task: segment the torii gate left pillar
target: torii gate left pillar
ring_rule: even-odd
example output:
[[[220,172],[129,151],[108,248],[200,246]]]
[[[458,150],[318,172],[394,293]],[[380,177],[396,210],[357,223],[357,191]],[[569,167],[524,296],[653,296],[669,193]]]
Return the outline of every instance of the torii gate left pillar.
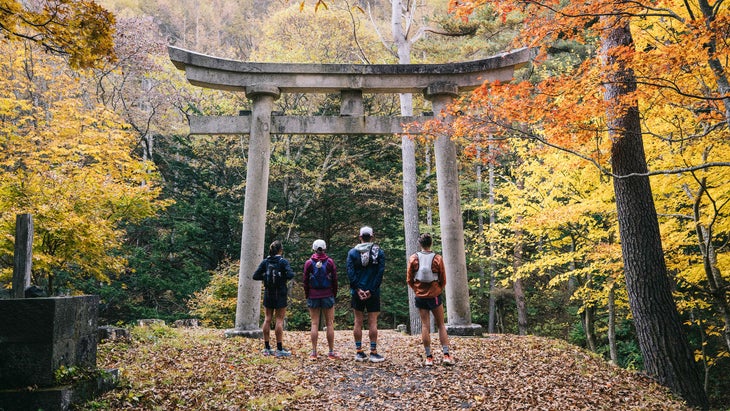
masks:
[[[247,174],[235,329],[225,331],[227,336],[259,337],[260,284],[251,279],[251,275],[263,257],[271,133],[319,135],[326,134],[355,135],[395,134],[410,133],[404,125],[428,120],[433,117],[367,117],[362,114],[362,93],[423,93],[431,100],[435,113],[440,116],[458,92],[473,90],[486,81],[510,81],[515,69],[528,61],[532,53],[527,48],[481,60],[463,63],[390,65],[308,64],[253,63],[221,59],[170,47],[170,58],[177,68],[185,70],[188,82],[202,87],[245,92],[253,104],[252,116],[220,117],[194,117],[190,119],[191,134],[250,134],[250,150]],[[459,335],[481,335],[481,326],[471,323],[463,228],[460,203],[456,146],[449,136],[440,136],[435,143],[435,150],[443,255],[447,269],[446,302],[449,333]],[[284,92],[313,93],[340,93],[342,97],[341,115],[304,117],[272,115],[273,103]]]
[[[271,116],[275,101],[280,95],[278,87],[263,85],[246,87],[246,95],[252,100],[253,106],[251,124],[245,194],[238,284],[237,305],[235,320],[235,328],[226,331],[226,336],[244,336],[254,338],[262,337],[262,331],[259,326],[261,292],[259,288],[249,286],[251,267],[255,267],[261,260],[261,244],[265,244],[265,233],[270,161],[271,131]]]

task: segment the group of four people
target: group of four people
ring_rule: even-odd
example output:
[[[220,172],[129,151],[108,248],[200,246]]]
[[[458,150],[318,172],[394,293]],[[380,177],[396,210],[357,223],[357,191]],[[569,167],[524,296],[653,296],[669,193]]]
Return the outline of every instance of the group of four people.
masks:
[[[380,289],[385,268],[385,253],[374,241],[373,228],[366,226],[360,229],[359,236],[360,242],[348,252],[346,264],[354,319],[353,335],[356,349],[355,361],[383,362],[385,358],[377,352],[377,322],[380,311]],[[442,365],[453,365],[454,361],[449,352],[449,342],[445,326],[442,293],[446,283],[445,267],[442,257],[431,250],[432,238],[430,234],[421,234],[418,239],[421,250],[408,258],[406,282],[413,290],[422,325],[422,341],[426,355],[425,366],[432,366],[434,362],[431,350],[430,327],[430,317],[433,313],[443,353]],[[318,358],[317,346],[320,317],[324,313],[329,359],[340,359],[334,348],[334,307],[338,289],[337,269],[335,263],[326,253],[327,246],[324,240],[316,240],[313,244],[313,253],[303,266],[303,285],[311,319],[311,361]],[[265,319],[263,324],[264,354],[286,357],[292,354],[283,347],[283,323],[287,308],[288,283],[295,275],[288,261],[282,256],[283,248],[280,241],[274,241],[269,248],[269,256],[262,261],[253,275],[253,280],[264,280],[264,297]],[[368,318],[369,355],[365,354],[362,344],[362,336],[365,312]],[[276,349],[272,349],[270,342],[270,331],[272,319],[274,323]],[[279,276],[279,281],[266,281],[269,274]]]

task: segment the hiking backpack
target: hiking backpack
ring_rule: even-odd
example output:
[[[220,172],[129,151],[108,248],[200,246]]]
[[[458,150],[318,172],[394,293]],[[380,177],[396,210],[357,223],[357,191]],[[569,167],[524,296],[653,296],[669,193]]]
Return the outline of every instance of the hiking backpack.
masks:
[[[378,264],[379,246],[376,244],[372,244],[367,250],[360,253],[361,259],[361,263],[363,267],[367,266],[371,263],[374,264]]]
[[[273,262],[267,260],[267,266],[263,281],[266,289],[271,290],[275,290],[279,285],[283,278],[280,268],[280,260]]]
[[[312,258],[311,261],[311,267],[312,271],[309,278],[309,284],[310,288],[319,289],[325,289],[330,288],[332,284],[331,277],[327,272],[328,262],[327,260],[323,261]]]
[[[417,252],[417,255],[419,263],[419,268],[415,276],[415,280],[422,282],[431,282],[439,280],[437,274],[432,271],[432,263],[435,256],[435,253],[432,252],[428,253]]]

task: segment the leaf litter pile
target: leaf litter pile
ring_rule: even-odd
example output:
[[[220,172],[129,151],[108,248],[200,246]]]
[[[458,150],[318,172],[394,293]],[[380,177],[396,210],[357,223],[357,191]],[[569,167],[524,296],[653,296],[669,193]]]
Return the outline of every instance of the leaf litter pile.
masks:
[[[319,334],[319,359],[311,362],[309,332],[284,332],[285,347],[292,351],[292,357],[279,359],[262,355],[263,341],[239,337],[225,338],[221,330],[193,328],[167,329],[163,333],[155,333],[127,342],[107,342],[99,345],[98,367],[119,369],[121,380],[117,388],[85,405],[85,409],[190,410],[394,410],[424,409],[457,410],[463,409],[524,410],[690,410],[666,390],[640,374],[615,367],[598,357],[563,341],[532,336],[492,335],[482,338],[450,337],[452,354],[457,363],[452,367],[442,366],[437,336],[432,334],[435,362],[434,367],[425,367],[420,336],[412,336],[389,330],[379,331],[378,350],[386,359],[383,363],[354,362],[354,346],[351,331],[336,331],[335,346],[343,359],[329,361],[324,331]],[[362,346],[368,347],[367,331]]]

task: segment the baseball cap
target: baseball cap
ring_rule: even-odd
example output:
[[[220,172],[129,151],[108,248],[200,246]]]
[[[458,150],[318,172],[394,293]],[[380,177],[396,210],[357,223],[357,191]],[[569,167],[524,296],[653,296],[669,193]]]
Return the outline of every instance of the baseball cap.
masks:
[[[317,250],[320,248],[323,250],[327,249],[326,248],[326,243],[324,240],[318,239],[313,242],[312,249],[316,251]]]
[[[373,234],[373,230],[371,227],[365,226],[360,229],[360,236],[367,235],[372,236]]]

